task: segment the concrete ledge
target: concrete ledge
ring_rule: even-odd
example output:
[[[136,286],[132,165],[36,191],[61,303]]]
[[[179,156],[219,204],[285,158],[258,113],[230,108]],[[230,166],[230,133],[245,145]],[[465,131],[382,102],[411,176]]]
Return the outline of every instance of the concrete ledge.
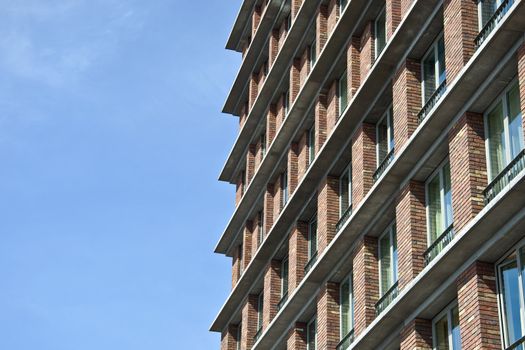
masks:
[[[230,34],[226,45],[226,49],[238,51],[241,51],[239,44],[243,33],[248,22],[254,7],[256,0],[243,0]]]

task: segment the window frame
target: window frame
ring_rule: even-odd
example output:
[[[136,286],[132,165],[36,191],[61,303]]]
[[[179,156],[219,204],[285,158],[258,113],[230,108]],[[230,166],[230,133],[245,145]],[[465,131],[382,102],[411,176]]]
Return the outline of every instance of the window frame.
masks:
[[[393,109],[393,103],[391,103],[376,124],[376,163],[376,167],[379,167],[384,160],[379,161],[379,127],[382,122],[386,119],[387,123],[387,155],[394,149],[395,145],[395,140],[393,139],[394,135],[393,114],[392,107]],[[391,146],[391,137],[393,144]]]
[[[315,214],[310,220],[308,223],[308,261],[310,261],[317,252],[318,251],[317,222],[317,214]],[[315,250],[312,250],[312,227],[315,223]]]
[[[452,325],[452,311],[454,308],[458,308],[458,302],[459,301],[455,300],[450,303],[442,310],[432,319],[432,349],[437,350],[437,340],[436,323],[442,319],[446,314],[447,320],[447,334],[448,346],[450,350],[462,350],[453,348]],[[461,324],[460,326],[460,333],[461,331]]]
[[[309,167],[312,164],[315,159],[315,125],[311,125],[313,126],[308,130],[308,163]]]
[[[342,173],[339,177],[339,217],[341,218],[342,216],[346,211],[352,204],[352,163],[350,162],[349,164]],[[345,175],[348,176],[348,204],[347,208],[343,211],[342,195],[343,179]]]
[[[379,282],[379,286],[380,298],[384,296],[392,287],[398,280],[399,276],[397,265],[397,258],[394,265],[394,238],[397,240],[396,224],[395,220],[391,223],[390,223],[383,233],[379,236],[378,241],[378,254]],[[390,241],[389,253],[392,261],[391,262],[392,267],[390,272],[392,282],[390,286],[384,290],[382,284],[382,267],[381,244],[381,240],[387,235],[389,235]],[[397,247],[397,241],[396,245]]]
[[[289,112],[290,106],[290,101],[289,97],[290,91],[288,90],[284,93],[283,94],[283,104],[284,114],[284,118],[286,118]]]
[[[377,60],[380,55],[384,50],[387,45],[388,41],[388,34],[386,16],[386,6],[383,6],[383,7],[374,20],[374,60]],[[385,16],[385,22],[384,33],[385,43],[383,48],[381,48],[380,52],[378,49],[378,23],[379,19],[383,16]]]
[[[262,331],[264,321],[263,318],[264,298],[264,291],[262,291],[258,294],[257,299],[257,331],[258,333],[261,329]]]
[[[286,293],[288,293],[289,287],[288,283],[289,275],[289,258],[287,255],[281,262],[280,276],[281,284],[281,298],[283,298],[285,294]],[[284,289],[285,283],[285,277],[283,272],[285,271],[285,265],[286,267],[286,291]]]
[[[478,19],[478,32],[482,30],[484,27],[482,14],[483,10],[482,5],[483,7],[483,2],[487,0],[479,0],[477,1]],[[496,7],[493,13],[491,14],[493,15],[501,5],[502,4],[504,0],[495,0],[496,2]]]
[[[259,229],[258,236],[258,242],[259,246],[261,245],[264,239],[264,206],[263,204],[263,209],[258,212],[258,231]]]
[[[281,173],[280,181],[281,187],[281,192],[282,190],[281,197],[282,201],[281,202],[282,208],[284,208],[288,201],[289,197],[288,178],[288,173],[287,168],[285,171]]]
[[[347,336],[349,332],[351,332],[354,328],[354,300],[353,279],[353,271],[343,279],[340,284],[340,296],[339,300],[340,308],[339,306],[340,332],[340,340]],[[349,300],[350,308],[347,323],[348,321],[349,329],[346,334],[343,334],[343,297],[342,288],[345,282],[348,282],[349,286]]]
[[[483,116],[485,139],[486,164],[489,183],[495,179],[500,174],[492,174],[489,137],[488,116],[492,110],[494,110],[500,101],[503,107],[504,147],[504,152],[505,162],[504,169],[513,159],[511,153],[511,149],[510,144],[511,144],[509,124],[508,92],[510,92],[513,88],[517,87],[519,92],[520,87],[519,86],[518,77],[514,77],[508,85],[504,89],[491,103],[488,108],[484,111]],[[525,136],[522,135],[522,140],[524,140],[524,143],[521,148],[525,147]],[[520,111],[521,116],[523,125],[523,112]],[[523,135],[523,127],[522,128],[522,133]]]
[[[307,346],[307,350],[315,350],[317,349],[317,318],[315,314],[307,323],[306,332],[306,336],[307,340],[306,344]],[[310,331],[310,327],[313,323],[314,327],[314,331],[315,330],[313,335],[314,337],[314,348],[312,349],[310,347],[310,338],[311,336]]]
[[[241,350],[242,331],[242,323],[240,323],[237,325],[236,340],[236,350]]]
[[[261,160],[265,157],[266,153],[266,131],[265,131],[261,134],[260,138],[261,148]]]
[[[443,38],[444,41],[444,32],[445,31],[441,30],[425,53],[420,61],[421,79],[421,93],[422,107],[429,101],[425,101],[426,92],[425,89],[425,78],[424,80],[425,67],[424,63],[431,54],[433,54],[435,62],[434,65],[434,74],[435,78],[434,85],[435,85],[434,90],[432,94],[434,94],[441,84],[439,81],[440,77],[439,70],[439,41]],[[445,68],[445,75],[446,77],[446,65]]]

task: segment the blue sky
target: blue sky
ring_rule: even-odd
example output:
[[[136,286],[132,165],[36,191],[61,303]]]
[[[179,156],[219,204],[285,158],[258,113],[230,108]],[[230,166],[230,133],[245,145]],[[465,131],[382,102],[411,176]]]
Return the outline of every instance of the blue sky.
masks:
[[[210,349],[219,347],[219,334],[208,333],[208,328],[230,290],[230,259],[211,253],[233,209],[234,188],[216,180],[238,129],[237,118],[219,114],[240,62],[240,55],[223,49],[241,0],[230,1],[136,0],[0,0],[0,350]]]

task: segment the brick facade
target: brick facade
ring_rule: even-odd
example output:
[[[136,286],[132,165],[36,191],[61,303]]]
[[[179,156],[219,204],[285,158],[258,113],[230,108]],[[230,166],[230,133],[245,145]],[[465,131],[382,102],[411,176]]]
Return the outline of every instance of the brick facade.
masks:
[[[338,86],[338,82],[339,81],[335,80],[330,84],[326,98],[327,116],[327,128],[326,132],[328,136],[333,129],[339,117],[339,109]]]
[[[241,349],[248,350],[252,348],[254,344],[254,337],[257,331],[258,313],[257,315],[258,299],[258,295],[250,294],[245,301],[242,309],[241,334]]]
[[[327,40],[327,35],[328,5],[321,5],[318,11],[316,21],[316,55],[318,58]]]
[[[347,48],[347,70],[348,92],[348,100],[349,102],[356,93],[359,88],[360,84],[361,71],[360,58],[360,44],[361,40],[360,37],[353,36]]]
[[[248,150],[246,158],[246,187],[250,184],[253,177],[255,173],[255,161],[257,154],[257,145],[255,144],[250,144],[248,148]]]
[[[290,294],[299,285],[305,274],[304,269],[308,261],[308,222],[298,221],[289,235],[288,251],[289,265],[289,288]]]
[[[221,337],[221,350],[237,350],[237,338],[238,326],[236,325],[230,325],[222,332]]]
[[[307,337],[306,335],[307,323],[298,322],[293,325],[288,334],[287,343],[287,349],[300,350],[307,350]]]
[[[339,19],[339,0],[328,0],[327,7],[327,32],[328,38],[330,34],[331,34],[335,27]]]
[[[265,274],[264,279],[264,289],[263,316],[263,329],[265,329],[271,322],[277,313],[277,304],[279,303],[281,295],[281,282],[280,275],[281,265],[281,261],[275,259],[270,261],[267,265]]]
[[[339,283],[327,282],[322,287],[317,299],[317,349],[335,349],[339,342],[340,333],[339,300]]]
[[[376,131],[375,124],[363,123],[352,138],[352,199],[355,208],[361,202],[373,185],[373,174],[376,169],[376,159],[375,136]]]
[[[274,218],[274,202],[273,198],[274,188],[274,184],[268,184],[264,196],[264,225],[265,225],[264,229],[265,233],[269,233],[273,226]]]
[[[518,64],[517,62],[518,81],[520,92],[520,103],[522,114],[522,116],[525,116],[525,44],[522,44],[518,50],[517,54],[517,58]],[[525,138],[525,117],[522,117],[522,127],[524,134],[524,140]]]
[[[314,113],[315,121],[315,150],[317,154],[324,143],[327,137],[327,97],[328,91],[322,90],[319,95],[316,102],[315,107],[315,115]]]
[[[324,179],[318,189],[317,204],[317,229],[318,251],[320,255],[323,252],[329,244],[335,235],[335,227],[339,218],[339,208],[338,197],[339,181],[338,177],[330,176],[324,177]]]
[[[254,230],[253,220],[248,220],[245,225],[243,232],[243,238],[242,253],[240,271],[241,269],[241,274],[246,268],[250,262],[252,257],[252,237]]]
[[[374,62],[375,54],[374,27],[374,22],[370,20],[366,25],[361,36],[360,51],[360,75],[362,80],[365,79],[372,66]]]
[[[287,180],[288,178],[288,186],[289,198],[293,194],[297,186],[298,182],[298,172],[299,148],[299,143],[291,143],[288,153],[287,169],[288,173]]]
[[[393,34],[399,25],[401,18],[401,4],[402,0],[386,0],[385,8],[386,20],[386,25],[387,29],[386,33],[388,39],[392,37]]]
[[[432,324],[430,320],[422,319],[417,318],[411,321],[402,328],[400,335],[400,350],[433,350],[432,341]]]

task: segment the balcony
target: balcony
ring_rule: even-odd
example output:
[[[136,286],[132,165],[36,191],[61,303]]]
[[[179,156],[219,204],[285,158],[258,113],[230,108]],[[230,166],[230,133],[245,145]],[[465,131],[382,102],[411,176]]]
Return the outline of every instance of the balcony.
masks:
[[[380,164],[376,170],[373,175],[373,179],[375,183],[378,179],[379,179],[386,169],[394,159],[394,149],[392,149]]]
[[[513,4],[515,0],[506,0],[502,2],[502,3],[491,17],[475,39],[476,48],[479,48],[490,34],[495,28]]]
[[[349,206],[342,215],[336,225],[336,232],[339,232],[344,225],[348,220],[350,217],[352,213],[352,205],[350,204]]]
[[[348,349],[351,343],[353,342],[354,338],[354,329],[352,329],[341,341],[338,345],[337,344],[336,350],[344,350]]]
[[[507,348],[504,350],[523,350],[525,347],[525,336],[515,342]]]
[[[425,252],[424,254],[425,266],[429,264],[435,257],[439,255],[444,248],[451,242],[455,235],[453,225],[450,225],[430,246]]]
[[[317,260],[318,254],[319,253],[315,252],[310,259],[306,265],[304,269],[305,270],[305,274],[307,274],[312,267],[316,262]]]
[[[279,311],[284,305],[287,302],[288,298],[288,292],[285,292],[281,299],[277,305],[277,310]]]
[[[492,200],[525,168],[525,148],[518,155],[495,179],[491,182],[483,192],[484,200],[486,205]]]
[[[396,299],[398,295],[398,282],[396,281],[393,285],[379,300],[376,304],[375,307],[376,312],[376,316],[380,315],[392,302],[392,301]]]
[[[421,124],[422,122],[437,103],[440,99],[446,90],[446,78],[441,84],[434,92],[429,99],[422,108],[418,115],[417,114],[418,123]]]

